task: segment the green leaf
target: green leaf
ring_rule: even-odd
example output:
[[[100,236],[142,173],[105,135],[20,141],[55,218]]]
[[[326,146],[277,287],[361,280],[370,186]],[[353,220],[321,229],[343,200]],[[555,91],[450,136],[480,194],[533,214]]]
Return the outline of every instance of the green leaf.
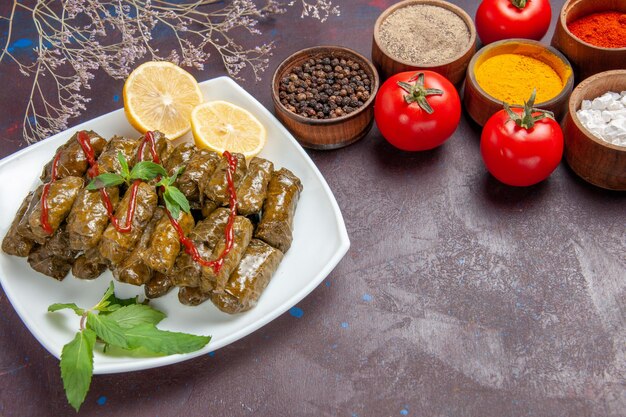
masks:
[[[96,339],[96,334],[91,330],[87,328],[77,333],[74,339],[63,347],[60,362],[61,374],[66,395],[68,401],[76,411],[78,411],[86,396],[90,385],[93,371],[93,350]]]
[[[184,171],[185,167],[179,167],[176,171],[169,179],[169,184],[167,185],[174,185],[179,175]]]
[[[84,310],[80,308],[74,303],[57,303],[50,305],[48,308],[48,312],[53,312],[58,311],[64,309],[72,309],[77,315],[81,316],[84,314]]]
[[[88,185],[86,188],[91,191],[104,188],[120,185],[126,182],[124,178],[121,175],[113,173],[103,173],[94,178]]]
[[[128,182],[130,178],[129,166],[127,161],[123,153],[120,150],[117,155],[118,160],[120,164],[122,170],[121,174]]]
[[[109,314],[108,317],[113,320],[122,328],[127,329],[142,324],[157,324],[167,316],[165,314],[149,306],[140,304],[136,304],[123,307],[114,312]]]
[[[178,219],[178,218],[180,214],[180,208],[176,201],[174,200],[168,192],[169,187],[166,187],[166,191],[163,195],[163,199],[165,203],[166,207],[166,208],[174,219]]]
[[[183,333],[164,331],[157,328],[152,324],[142,324],[125,330],[125,334],[130,348],[133,349],[142,347],[152,352],[166,355],[188,353],[198,350],[205,346],[209,342],[211,338],[207,336],[200,336]]]
[[[140,179],[146,181],[152,180],[158,176],[167,176],[166,170],[159,164],[155,163],[151,161],[141,161],[135,165],[130,173],[130,180]]]
[[[128,344],[123,330],[116,321],[111,319],[109,315],[100,315],[90,312],[87,314],[87,326],[93,330],[99,338],[108,344],[118,346],[123,348],[127,348]]]
[[[109,301],[113,304],[121,306],[121,307],[130,305],[139,304],[138,300],[138,296],[126,299],[121,299],[117,297],[113,294],[113,295],[109,297]]]
[[[180,208],[182,210],[187,213],[190,213],[190,205],[185,195],[177,188],[173,186],[167,186],[164,195],[168,195]],[[175,216],[176,220],[179,216]]]

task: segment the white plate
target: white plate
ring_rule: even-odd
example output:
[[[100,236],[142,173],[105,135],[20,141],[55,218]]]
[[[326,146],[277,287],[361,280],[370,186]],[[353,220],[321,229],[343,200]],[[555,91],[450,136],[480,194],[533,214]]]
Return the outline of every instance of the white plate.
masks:
[[[202,355],[227,345],[251,333],[286,311],[312,291],[333,269],[347,252],[350,243],[340,210],[328,185],[312,161],[286,129],[254,98],[229,78],[221,77],[200,84],[206,100],[226,100],[248,109],[267,127],[268,141],[260,156],[271,159],[277,168],[286,167],[300,177],[304,186],[294,220],[294,236],[293,243],[256,307],[248,312],[236,315],[222,313],[208,301],[197,307],[180,305],[175,289],[164,297],[153,301],[152,305],[166,313],[168,317],[158,326],[164,329],[212,336],[212,340],[204,349],[190,354],[153,358],[111,357],[96,351],[94,362],[94,373],[101,374],[139,370],[171,364]],[[108,271],[96,280],[88,281],[76,279],[70,274],[61,282],[40,274],[31,269],[24,258],[9,256],[0,251],[0,282],[8,298],[26,326],[42,345],[53,355],[59,358],[63,345],[70,341],[79,327],[79,318],[68,311],[47,313],[47,307],[54,302],[74,302],[83,307],[90,307],[97,302],[113,277]],[[137,137],[138,133],[129,125],[121,109],[80,125],[27,148],[0,161],[0,238],[4,237],[24,196],[39,183],[39,175],[44,164],[53,157],[57,147],[67,141],[74,132],[83,129],[92,129],[107,139],[116,134]],[[115,282],[116,294],[127,297],[143,293],[143,288]]]

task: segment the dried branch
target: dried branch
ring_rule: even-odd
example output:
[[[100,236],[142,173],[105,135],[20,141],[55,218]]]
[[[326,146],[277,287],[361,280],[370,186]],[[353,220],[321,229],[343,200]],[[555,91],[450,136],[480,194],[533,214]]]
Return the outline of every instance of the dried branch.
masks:
[[[0,55],[0,64],[12,61],[23,75],[32,77],[33,81],[23,122],[23,135],[26,142],[31,143],[67,129],[69,119],[79,116],[90,99],[82,94],[90,85],[96,71],[102,70],[114,79],[125,79],[135,66],[147,56],[150,60],[167,60],[177,64],[202,70],[209,59],[211,49],[217,52],[225,68],[232,77],[242,79],[245,73],[251,73],[257,81],[267,68],[274,44],[270,42],[246,50],[233,35],[244,29],[253,36],[262,35],[256,27],[261,20],[271,15],[281,14],[297,3],[302,7],[302,17],[310,17],[323,22],[333,15],[339,15],[339,9],[329,0],[300,0],[283,4],[276,0],[264,0],[262,6],[251,0],[181,0],[174,2],[161,0],[37,0],[33,8],[15,0],[9,16],[0,18],[8,21],[8,33],[6,43]],[[36,57],[34,62],[22,62],[10,49],[14,18],[17,8],[29,11],[38,36],[35,49]],[[175,40],[175,48],[169,51],[160,51],[155,45],[153,34],[156,30],[168,32]],[[49,93],[51,84],[56,93]],[[221,7],[215,3],[225,3]]]

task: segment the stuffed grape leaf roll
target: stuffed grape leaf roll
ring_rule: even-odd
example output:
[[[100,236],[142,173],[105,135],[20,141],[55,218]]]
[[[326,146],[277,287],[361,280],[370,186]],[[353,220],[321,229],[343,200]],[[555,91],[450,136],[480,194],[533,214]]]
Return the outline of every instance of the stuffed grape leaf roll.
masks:
[[[138,140],[118,136],[114,136],[108,143],[97,161],[98,163],[100,173],[120,173],[122,169],[118,159],[118,154],[121,153],[127,161],[131,168],[134,163],[135,157],[139,144]]]
[[[133,285],[140,286],[147,283],[152,279],[154,272],[142,259],[141,254],[149,244],[152,235],[158,223],[165,215],[164,208],[157,207],[152,218],[143,231],[139,241],[129,256],[125,258],[117,265],[112,268],[113,275],[116,280]]]
[[[262,241],[257,239],[252,239],[235,271],[230,276],[223,293],[212,293],[212,301],[220,310],[232,314],[246,311],[254,307],[282,260],[283,253]]]
[[[185,305],[192,306],[196,306],[211,298],[211,293],[203,293],[200,288],[194,287],[181,287],[178,292],[178,298],[180,303]]]
[[[109,222],[108,212],[102,199],[102,195],[100,190],[91,191],[84,188],[79,192],[68,217],[68,227],[71,248],[75,250],[87,250],[97,246]],[[116,187],[112,187],[105,189],[114,208],[119,203],[119,189]]]
[[[147,246],[141,253],[141,257],[146,265],[155,271],[166,274],[171,270],[174,265],[181,248],[180,238],[177,231],[168,216],[163,216],[157,224]],[[192,215],[181,210],[177,221],[185,236],[194,228],[194,220]]]
[[[30,252],[34,245],[33,240],[24,237],[19,234],[17,229],[20,222],[25,215],[27,211],[34,194],[34,192],[30,192],[24,199],[18,210],[14,219],[9,229],[2,242],[2,249],[6,254],[22,257],[26,257]]]
[[[241,216],[235,216],[233,223],[233,233],[232,246],[225,256],[222,256],[227,246],[227,241],[225,237],[222,237],[215,247],[212,256],[210,260],[219,262],[219,266],[215,268],[211,266],[203,266],[200,287],[203,292],[207,292],[211,290],[218,292],[223,292],[230,275],[235,269],[239,263],[252,237],[253,230],[253,226],[248,218]]]
[[[70,249],[69,244],[69,235],[64,224],[55,231],[51,238],[46,241],[43,245],[37,245],[31,252],[28,257],[28,262],[34,270],[58,280],[63,280],[71,269],[77,252]]]
[[[56,171],[57,175],[56,180],[70,176],[82,177],[87,171],[89,167],[88,160],[78,139],[79,132],[77,132],[63,145],[56,150],[55,157],[45,165],[41,177],[42,182],[46,183],[51,180],[52,168],[54,162],[58,154],[58,159]],[[108,142],[93,131],[86,132],[89,142],[94,153],[94,158],[98,158]]]
[[[195,153],[197,148],[191,143],[187,142],[183,142],[174,148],[170,153],[166,161],[165,162],[164,167],[169,175],[173,175],[177,171],[182,168],[185,168]]]
[[[39,240],[33,233],[30,227],[30,223],[29,222],[30,216],[39,202],[40,201],[44,185],[42,184],[34,191],[32,196],[29,201],[28,206],[24,214],[19,221],[17,225],[17,233],[24,238],[35,241]]]
[[[197,249],[202,259],[209,260],[218,241],[224,238],[224,230],[229,218],[229,210],[225,208],[220,208],[215,210],[205,219],[197,223],[188,236]],[[169,275],[174,285],[185,287],[199,287],[202,274],[202,268],[201,264],[197,262],[185,251],[181,251],[172,270]]]
[[[284,253],[290,248],[293,237],[293,219],[300,194],[303,189],[300,179],[287,169],[283,168],[272,174],[268,187],[267,196],[263,206],[263,214],[255,232],[255,237],[264,241]]]
[[[246,175],[243,179],[237,190],[238,209],[238,213],[244,215],[251,215],[260,212],[267,193],[267,187],[274,169],[274,166],[272,162],[262,158],[254,157],[249,164]]]
[[[108,264],[105,259],[101,256],[97,247],[93,247],[76,258],[72,266],[72,274],[77,278],[90,280],[99,277],[107,268]]]
[[[212,175],[220,161],[220,155],[216,152],[204,149],[200,149],[196,151],[187,164],[183,172],[177,180],[177,186],[186,197],[191,204],[193,208],[200,208],[202,203],[201,182],[204,178]]]
[[[157,206],[157,195],[154,187],[142,182],[137,182],[136,206],[133,217],[130,221],[131,230],[127,232],[121,232],[116,229],[113,224],[109,224],[104,232],[99,245],[101,255],[115,266],[130,254],[141,237],[145,228],[151,219]],[[124,227],[127,223],[128,208],[131,203],[134,185],[129,188],[116,208],[115,213],[120,225]]]
[[[155,272],[152,278],[149,282],[144,285],[144,292],[147,298],[151,299],[158,298],[165,295],[170,291],[173,286],[172,282],[167,275]]]
[[[83,178],[72,176],[68,176],[51,183],[49,187],[49,191],[46,198],[47,212],[46,220],[54,233],[69,214],[73,204],[84,184]],[[38,243],[42,243],[52,235],[44,229],[42,214],[42,199],[40,198],[29,217],[29,227]]]
[[[227,178],[229,166],[229,160],[224,156],[222,156],[218,165],[212,175],[208,176],[203,187],[205,194],[208,198],[219,206],[229,206],[230,192]],[[236,168],[232,176],[232,179],[236,191],[246,174],[247,168],[245,158],[243,154],[236,153],[231,156],[236,159]]]

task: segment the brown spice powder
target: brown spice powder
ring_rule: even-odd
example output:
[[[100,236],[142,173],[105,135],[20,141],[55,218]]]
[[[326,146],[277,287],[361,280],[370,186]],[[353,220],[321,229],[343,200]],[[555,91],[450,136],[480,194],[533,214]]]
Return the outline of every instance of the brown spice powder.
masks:
[[[399,9],[390,14],[382,23],[380,27],[379,38],[380,44],[395,58],[416,65],[435,65],[444,63],[458,56],[465,51],[470,39],[470,32],[465,22],[455,13],[445,8],[431,5],[411,5]]]

